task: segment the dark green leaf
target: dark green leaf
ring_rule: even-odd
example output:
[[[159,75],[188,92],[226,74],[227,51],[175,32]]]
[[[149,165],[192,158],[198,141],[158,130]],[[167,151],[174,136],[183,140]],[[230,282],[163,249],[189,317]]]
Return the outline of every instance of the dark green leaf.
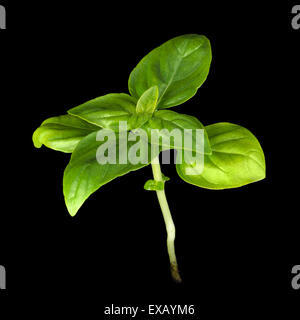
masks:
[[[194,96],[198,89],[204,82],[208,74],[211,61],[211,49],[209,40],[204,36],[193,34],[189,34],[173,38],[152,51],[142,59],[130,75],[129,80],[129,91],[134,98],[138,99],[148,89],[156,84],[159,89],[158,109],[163,109],[179,105]]]

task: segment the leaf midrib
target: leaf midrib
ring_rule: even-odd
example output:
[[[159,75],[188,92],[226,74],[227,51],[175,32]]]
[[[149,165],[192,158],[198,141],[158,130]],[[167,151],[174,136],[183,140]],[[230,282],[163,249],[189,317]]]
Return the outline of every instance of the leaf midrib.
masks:
[[[159,105],[163,97],[173,81],[174,78],[176,73],[177,73],[178,69],[182,62],[184,58],[185,57],[181,55],[183,54],[180,54],[181,58],[180,60],[175,67],[172,75],[169,81],[166,85],[166,87],[161,95],[158,100],[157,105],[159,108]],[[183,51],[184,50],[187,44],[187,41],[184,46],[184,47]],[[178,51],[178,50],[175,45],[176,50]],[[163,82],[165,83],[164,80]]]

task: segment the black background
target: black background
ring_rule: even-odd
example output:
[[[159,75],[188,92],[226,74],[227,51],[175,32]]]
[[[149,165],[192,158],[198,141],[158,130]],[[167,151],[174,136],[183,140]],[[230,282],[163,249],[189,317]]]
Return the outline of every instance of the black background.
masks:
[[[75,309],[82,305],[83,298],[89,298],[89,310],[95,310],[101,317],[104,305],[115,304],[184,303],[197,305],[197,316],[219,312],[233,316],[245,313],[267,314],[284,310],[285,314],[299,306],[299,293],[291,288],[291,268],[299,262],[299,216],[297,188],[298,172],[297,150],[299,93],[299,48],[300,32],[291,29],[291,4],[257,3],[246,4],[234,3],[204,5],[195,1],[167,2],[111,3],[85,2],[81,4],[49,2],[14,4],[2,2],[7,8],[7,30],[0,31],[0,76],[2,139],[2,207],[0,217],[0,263],[7,268],[7,297],[43,297],[50,292],[58,302],[58,296],[73,298]],[[165,188],[177,230],[176,250],[184,284],[172,284],[165,241],[165,228],[155,193],[143,191],[143,185],[151,176],[151,167],[145,168],[113,181],[91,196],[74,219],[67,214],[62,193],[62,175],[70,156],[44,148],[34,149],[30,136],[45,118],[57,115],[92,98],[113,92],[128,92],[127,80],[131,71],[141,58],[154,48],[171,38],[186,33],[205,34],[212,43],[213,60],[208,78],[195,97],[172,110],[197,116],[204,125],[222,121],[232,122],[246,127],[257,136],[265,152],[268,177],[263,181],[238,189],[223,191],[208,191],[185,183],[177,176],[174,165],[163,165],[162,170],[171,180]]]

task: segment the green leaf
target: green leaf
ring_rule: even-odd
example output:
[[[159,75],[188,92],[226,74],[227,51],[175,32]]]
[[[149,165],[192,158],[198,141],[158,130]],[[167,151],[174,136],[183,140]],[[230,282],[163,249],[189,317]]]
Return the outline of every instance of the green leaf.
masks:
[[[88,122],[103,128],[111,129],[117,132],[119,131],[119,121],[127,121],[127,130],[131,130],[139,127],[149,119],[137,115],[136,110],[136,99],[126,94],[118,93],[115,94],[108,94],[89,101],[81,105],[76,107],[69,110],[68,113],[72,115],[80,118]]]
[[[152,51],[142,59],[129,76],[129,91],[131,95],[137,99],[150,87],[157,85],[159,90],[158,109],[169,108],[181,104],[194,96],[198,89],[204,82],[208,74],[211,61],[211,49],[209,40],[205,36],[193,34],[189,34],[173,38]]]
[[[170,181],[170,178],[166,176],[162,173],[161,173],[163,181],[166,182],[166,181]]]
[[[138,114],[142,114],[145,113],[150,115],[151,116],[154,112],[156,110],[158,97],[159,92],[157,86],[154,86],[152,87],[143,93],[143,94],[140,98],[137,103],[136,111]]]
[[[84,121],[78,118],[74,117],[70,115],[61,115],[63,116],[53,117],[48,119],[43,122],[40,127],[36,129],[32,137],[35,148],[40,148],[43,144],[47,147],[55,150],[60,151],[67,153],[71,153],[75,148],[81,139],[86,136],[92,132],[99,130],[99,127],[95,126]]]
[[[137,143],[132,141],[128,141],[128,153],[123,148],[127,140],[127,134],[116,134],[116,138],[117,148],[115,149],[113,145],[114,141],[97,141],[96,138],[100,131],[98,133],[94,132],[82,139],[74,151],[70,161],[64,172],[63,186],[66,205],[70,214],[74,216],[85,201],[89,196],[102,186],[116,178],[129,172],[137,170],[148,165],[151,161],[149,149],[146,163],[140,163],[134,164],[130,163],[128,154],[133,146]],[[106,143],[108,149],[112,146],[112,151],[115,150],[116,163],[99,164],[96,157],[98,148]],[[121,164],[120,158],[122,157],[127,163]],[[119,153],[119,146],[121,151]],[[144,153],[146,151],[140,151]]]
[[[149,142],[154,145],[159,144],[163,150],[170,149],[169,146],[173,149],[182,150],[196,151],[201,150],[199,143],[203,141],[198,141],[196,137],[196,129],[200,129],[204,130],[204,139],[203,154],[211,154],[211,150],[209,140],[206,132],[204,127],[200,121],[196,118],[190,115],[180,114],[170,110],[161,110],[156,112],[155,112],[153,116],[142,128],[147,131]],[[182,138],[178,141],[172,138],[173,133],[171,132],[174,130],[175,134],[177,129],[181,134]],[[186,145],[184,139],[184,134],[186,138],[191,140],[192,146]]]
[[[252,133],[243,127],[229,123],[217,123],[206,127],[207,132],[210,140],[211,146],[213,152],[211,156],[204,156],[204,168],[202,172],[199,165],[193,166],[185,163],[177,164],[177,172],[182,179],[187,182],[200,187],[211,189],[223,189],[239,187],[247,184],[261,180],[265,178],[265,160],[263,151],[258,141]]]
[[[149,191],[153,191],[164,190],[164,184],[165,182],[163,181],[149,180],[145,183],[144,188],[145,190]]]
[[[159,181],[151,179],[146,182],[144,186],[144,189],[148,191],[153,191],[164,190],[164,186],[165,182],[170,180],[170,178],[161,173],[162,177],[162,181]]]

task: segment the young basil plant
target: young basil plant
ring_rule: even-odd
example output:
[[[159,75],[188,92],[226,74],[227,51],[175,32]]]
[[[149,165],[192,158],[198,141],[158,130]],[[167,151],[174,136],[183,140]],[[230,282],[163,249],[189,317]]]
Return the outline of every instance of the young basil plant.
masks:
[[[63,189],[66,206],[71,216],[74,216],[88,197],[105,184],[118,177],[151,164],[154,179],[147,181],[144,187],[147,190],[156,191],[167,229],[167,245],[173,280],[181,282],[174,248],[175,228],[165,194],[165,182],[169,179],[161,173],[158,157],[162,150],[170,149],[198,151],[199,144],[195,131],[200,128],[204,132],[200,147],[204,160],[201,165],[184,160],[176,164],[178,175],[185,181],[196,186],[209,189],[225,189],[239,187],[265,178],[265,163],[264,154],[258,141],[252,133],[239,125],[228,123],[217,123],[204,127],[200,121],[194,117],[165,109],[180,105],[194,96],[207,77],[212,59],[210,42],[204,35],[188,34],[171,39],[146,55],[131,72],[128,83],[130,95],[123,93],[113,93],[102,96],[69,110],[67,114],[47,119],[33,134],[33,143],[38,149],[43,145],[49,148],[67,153],[72,153],[70,161],[65,170],[63,180]],[[171,138],[172,130],[188,135],[192,142],[188,147],[179,141]],[[98,162],[96,153],[105,149],[108,153],[112,152],[115,162]],[[138,154],[141,161],[129,162],[131,152]],[[115,134],[113,139],[105,140],[98,136],[108,135],[111,130]],[[137,143],[135,135],[141,131],[140,142],[147,139],[147,144]],[[157,147],[153,153],[153,146]]]

